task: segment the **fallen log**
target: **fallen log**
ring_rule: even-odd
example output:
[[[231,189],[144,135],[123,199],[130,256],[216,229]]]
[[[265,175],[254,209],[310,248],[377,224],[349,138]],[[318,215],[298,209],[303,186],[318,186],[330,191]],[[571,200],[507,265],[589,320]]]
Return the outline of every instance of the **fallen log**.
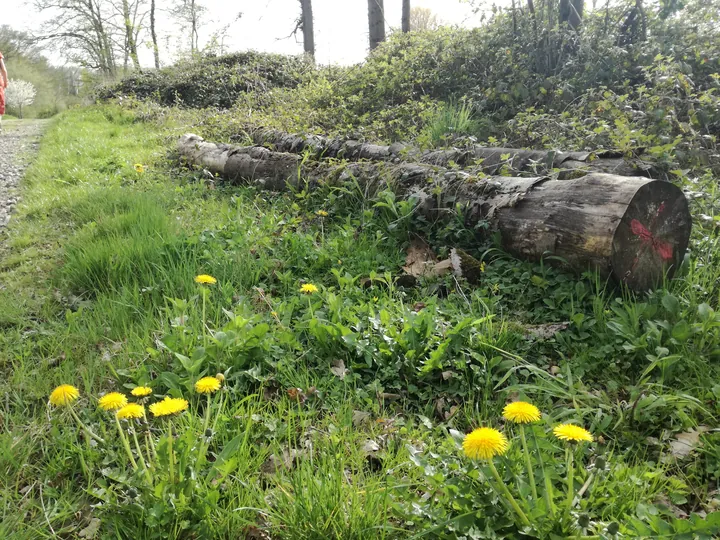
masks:
[[[475,145],[464,148],[455,148],[423,151],[401,143],[390,145],[379,145],[348,139],[330,138],[314,135],[298,135],[270,129],[254,129],[247,133],[254,143],[278,152],[307,153],[315,159],[328,158],[339,158],[355,161],[363,159],[381,161],[398,161],[409,160],[445,167],[456,166],[463,167],[474,167],[489,175],[517,176],[522,175],[546,175],[557,169],[559,179],[575,178],[591,172],[600,172],[625,176],[655,176],[652,165],[637,158],[627,159],[622,153],[606,150],[595,152],[563,152],[551,150],[527,150],[507,148],[486,147]]]
[[[672,276],[684,257],[690,235],[691,221],[687,201],[682,191],[671,183],[638,177],[625,177],[595,172],[572,180],[558,180],[545,176],[527,177],[478,177],[461,170],[449,169],[426,164],[375,162],[353,162],[340,164],[307,160],[296,154],[275,152],[259,146],[241,147],[210,143],[190,133],[181,138],[177,147],[179,155],[186,163],[206,169],[235,183],[278,191],[293,187],[315,187],[322,185],[342,184],[352,179],[361,184],[370,194],[389,187],[400,197],[417,200],[416,210],[432,221],[459,212],[469,228],[486,221],[492,231],[499,231],[503,249],[525,260],[538,260],[550,253],[564,260],[567,266],[577,271],[595,269],[603,276],[611,276],[635,290],[645,290],[656,286],[664,276]]]

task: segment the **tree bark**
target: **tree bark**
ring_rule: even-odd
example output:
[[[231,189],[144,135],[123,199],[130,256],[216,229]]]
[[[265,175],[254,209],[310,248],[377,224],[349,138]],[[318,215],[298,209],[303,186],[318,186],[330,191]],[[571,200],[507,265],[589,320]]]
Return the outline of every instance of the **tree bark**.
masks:
[[[368,0],[369,37],[370,47],[371,50],[375,49],[381,42],[385,41],[385,30],[384,7],[383,0]]]
[[[575,178],[591,172],[602,172],[624,176],[645,176],[656,177],[660,174],[651,164],[638,159],[625,159],[621,153],[609,151],[591,152],[563,152],[551,150],[529,150],[474,146],[463,148],[442,149],[424,152],[401,143],[386,146],[345,139],[334,139],[312,135],[295,135],[276,130],[249,130],[249,135],[254,144],[264,146],[277,152],[308,153],[315,159],[328,158],[340,158],[353,161],[364,159],[383,161],[411,160],[443,167],[457,166],[463,168],[473,168],[477,172],[493,175],[499,174],[509,176],[548,174],[557,171],[560,179]]]
[[[584,7],[584,0],[561,0],[559,7],[559,22],[562,24],[567,22],[572,29],[578,29],[582,22]]]
[[[546,176],[523,178],[501,177],[474,177],[465,172],[425,164],[361,162],[343,164],[315,162],[295,154],[275,152],[258,146],[242,147],[209,143],[190,133],[181,138],[177,147],[180,157],[187,163],[223,177],[234,183],[254,186],[260,189],[279,191],[292,187],[314,188],[323,185],[342,184],[351,180],[360,184],[371,194],[384,189],[392,189],[399,197],[417,200],[416,210],[432,222],[460,214],[470,229],[485,221],[491,231],[498,233],[504,250],[526,260],[539,260],[552,253],[575,271],[596,270],[603,276],[612,276],[632,289],[645,290],[656,286],[666,276],[671,276],[683,260],[690,234],[691,222],[687,201],[681,190],[671,183],[643,178],[594,173],[572,180],[554,180]]]
[[[303,37],[304,52],[312,58],[314,59],[315,55],[314,30],[314,25],[312,8],[312,4],[311,0],[300,0],[301,6],[301,10]]]
[[[402,5],[402,22],[401,20],[402,32],[405,33],[410,32],[411,28],[410,24],[411,4],[411,0],[403,0]]]
[[[133,25],[130,16],[130,10],[128,0],[123,0],[122,5],[125,33],[125,41],[127,49],[127,55],[129,55],[132,60],[134,68],[140,71],[140,67]]]
[[[154,60],[154,64],[156,69],[160,69],[160,65],[159,48],[158,44],[156,31],[155,22],[156,0],[151,0],[150,19],[150,27],[151,35],[153,46]]]

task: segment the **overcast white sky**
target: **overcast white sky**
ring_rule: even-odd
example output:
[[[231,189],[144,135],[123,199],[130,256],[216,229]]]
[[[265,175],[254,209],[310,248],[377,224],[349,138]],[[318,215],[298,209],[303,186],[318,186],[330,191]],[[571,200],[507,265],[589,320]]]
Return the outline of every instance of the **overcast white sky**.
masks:
[[[209,24],[201,29],[200,42],[206,41],[213,31],[229,23],[240,11],[243,16],[231,26],[224,44],[227,51],[253,49],[263,51],[296,54],[302,52],[301,36],[287,37],[294,27],[300,10],[299,0],[197,0],[209,9],[206,15]],[[368,41],[367,0],[313,0],[316,41],[317,60],[322,64],[333,63],[348,64],[362,61],[367,53]],[[479,24],[479,15],[474,15],[469,4],[460,0],[412,0],[412,5],[431,9],[446,23],[451,25],[474,26]],[[0,24],[8,24],[17,29],[39,31],[40,24],[46,14],[34,12],[28,0],[0,0],[1,7]],[[177,28],[172,28],[167,14],[158,14],[159,39],[163,42],[161,56],[163,64],[171,63],[180,47],[177,41]],[[385,0],[386,22],[389,29],[399,27],[401,18],[401,0]],[[152,53],[144,46],[141,50],[141,64],[149,66],[152,62]],[[157,0],[160,7],[169,5],[173,0]],[[60,64],[61,59],[57,54],[52,54],[52,59]],[[182,48],[189,47],[185,41]]]

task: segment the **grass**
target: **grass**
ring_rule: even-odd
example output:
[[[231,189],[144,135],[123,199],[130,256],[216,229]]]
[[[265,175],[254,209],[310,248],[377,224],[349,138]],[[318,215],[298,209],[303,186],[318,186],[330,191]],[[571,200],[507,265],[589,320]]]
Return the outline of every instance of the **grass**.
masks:
[[[534,428],[543,454],[560,451],[542,433],[556,421],[575,421],[590,429],[600,442],[576,453],[578,487],[595,474],[576,511],[593,516],[597,533],[616,520],[631,537],[640,526],[624,517],[633,512],[644,528],[681,530],[677,515],[707,510],[718,482],[718,441],[715,432],[702,432],[698,446],[684,458],[673,454],[670,443],[678,434],[716,423],[720,393],[716,357],[719,348],[716,278],[709,238],[697,233],[695,253],[678,281],[639,299],[586,276],[578,278],[540,264],[522,263],[472,243],[473,235],[453,224],[427,234],[435,247],[462,245],[488,262],[480,287],[432,279],[409,291],[394,284],[412,230],[424,227],[385,193],[371,201],[349,187],[275,196],[243,188],[207,188],[200,173],[177,169],[166,151],[181,129],[168,120],[141,123],[132,113],[107,105],[65,112],[53,123],[25,180],[23,203],[3,243],[0,270],[0,386],[5,397],[0,405],[0,530],[6,538],[74,537],[97,525],[101,538],[277,538],[454,537],[480,530],[519,534],[485,482],[487,470],[462,458],[455,436],[480,425],[501,426],[500,411],[510,397],[530,399],[544,411],[546,424]],[[155,394],[187,397],[190,411],[173,421],[174,439],[166,437],[166,424],[151,423],[158,454],[152,491],[131,470],[107,413],[97,410],[96,397],[108,391],[126,391],[138,384],[152,385]],[[109,443],[89,445],[64,411],[47,407],[47,395],[59,383],[75,384],[83,394],[75,409],[82,421]],[[516,444],[498,466],[510,485],[526,498],[525,466]],[[211,406],[192,390],[198,376],[224,374],[224,389]],[[544,339],[527,337],[529,326],[568,321],[565,330]],[[563,453],[545,465],[558,490],[565,489]],[[577,528],[568,515],[540,530],[562,535]],[[218,285],[201,287],[192,280],[198,273],[216,276]],[[207,437],[208,463],[196,460],[199,439]],[[170,455],[176,464],[183,481],[169,481]],[[298,291],[303,283],[315,283],[319,293],[305,296]],[[202,433],[205,410],[212,412],[211,434]],[[598,471],[598,456],[609,464]]]

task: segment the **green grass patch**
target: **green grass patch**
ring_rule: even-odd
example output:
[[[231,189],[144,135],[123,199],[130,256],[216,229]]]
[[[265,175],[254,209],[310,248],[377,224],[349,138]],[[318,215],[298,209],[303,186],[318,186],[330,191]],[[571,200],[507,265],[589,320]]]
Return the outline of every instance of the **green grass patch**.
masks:
[[[479,426],[501,427],[512,442],[508,454],[495,460],[500,474],[533,522],[528,536],[609,534],[617,522],[626,535],[712,526],[712,515],[700,523],[676,517],[706,509],[719,470],[713,426],[718,412],[716,273],[707,236],[696,240],[698,250],[677,282],[642,298],[627,296],[589,275],[578,278],[549,267],[510,260],[456,222],[439,229],[418,221],[410,206],[383,193],[370,200],[351,185],[309,193],[268,194],[245,188],[207,187],[201,173],[178,169],[167,157],[167,148],[179,131],[168,117],[161,123],[142,122],[132,113],[109,105],[65,112],[53,123],[25,180],[23,204],[6,235],[0,267],[0,366],[4,399],[0,405],[1,529],[8,538],[74,537],[96,526],[101,538],[235,538],[241,535],[276,538],[459,537],[484,532],[510,537],[520,534],[521,515],[501,505],[489,465],[464,458],[459,442],[465,432]],[[412,231],[423,230],[439,253],[462,246],[487,263],[479,287],[450,279],[422,280],[418,288],[406,289],[395,283]],[[112,391],[127,393],[138,384],[153,387],[146,406],[166,396],[188,399],[188,410],[176,419],[123,424],[133,458],[151,466],[135,470],[110,413],[98,409],[97,397]],[[544,478],[553,488],[555,506],[565,504],[568,455],[549,430],[559,422],[575,422],[591,430],[596,440],[574,452],[575,492],[588,485],[570,513],[549,515]],[[535,402],[545,414],[527,433],[539,446],[530,453],[530,475],[517,428],[500,419],[506,401],[519,397]],[[46,403],[53,388],[62,383],[75,385],[82,395],[72,406],[78,417]],[[223,374],[223,389],[209,398],[194,391],[198,378]],[[673,439],[698,432],[698,443],[685,458],[673,452]],[[91,442],[77,426],[78,420],[105,442]],[[195,284],[198,274],[214,275],[216,285]],[[560,323],[559,331],[542,334],[549,323]],[[318,288],[310,295],[299,290],[309,282]],[[593,525],[578,525],[579,515],[588,515]],[[532,494],[531,476],[537,480],[538,499]]]

